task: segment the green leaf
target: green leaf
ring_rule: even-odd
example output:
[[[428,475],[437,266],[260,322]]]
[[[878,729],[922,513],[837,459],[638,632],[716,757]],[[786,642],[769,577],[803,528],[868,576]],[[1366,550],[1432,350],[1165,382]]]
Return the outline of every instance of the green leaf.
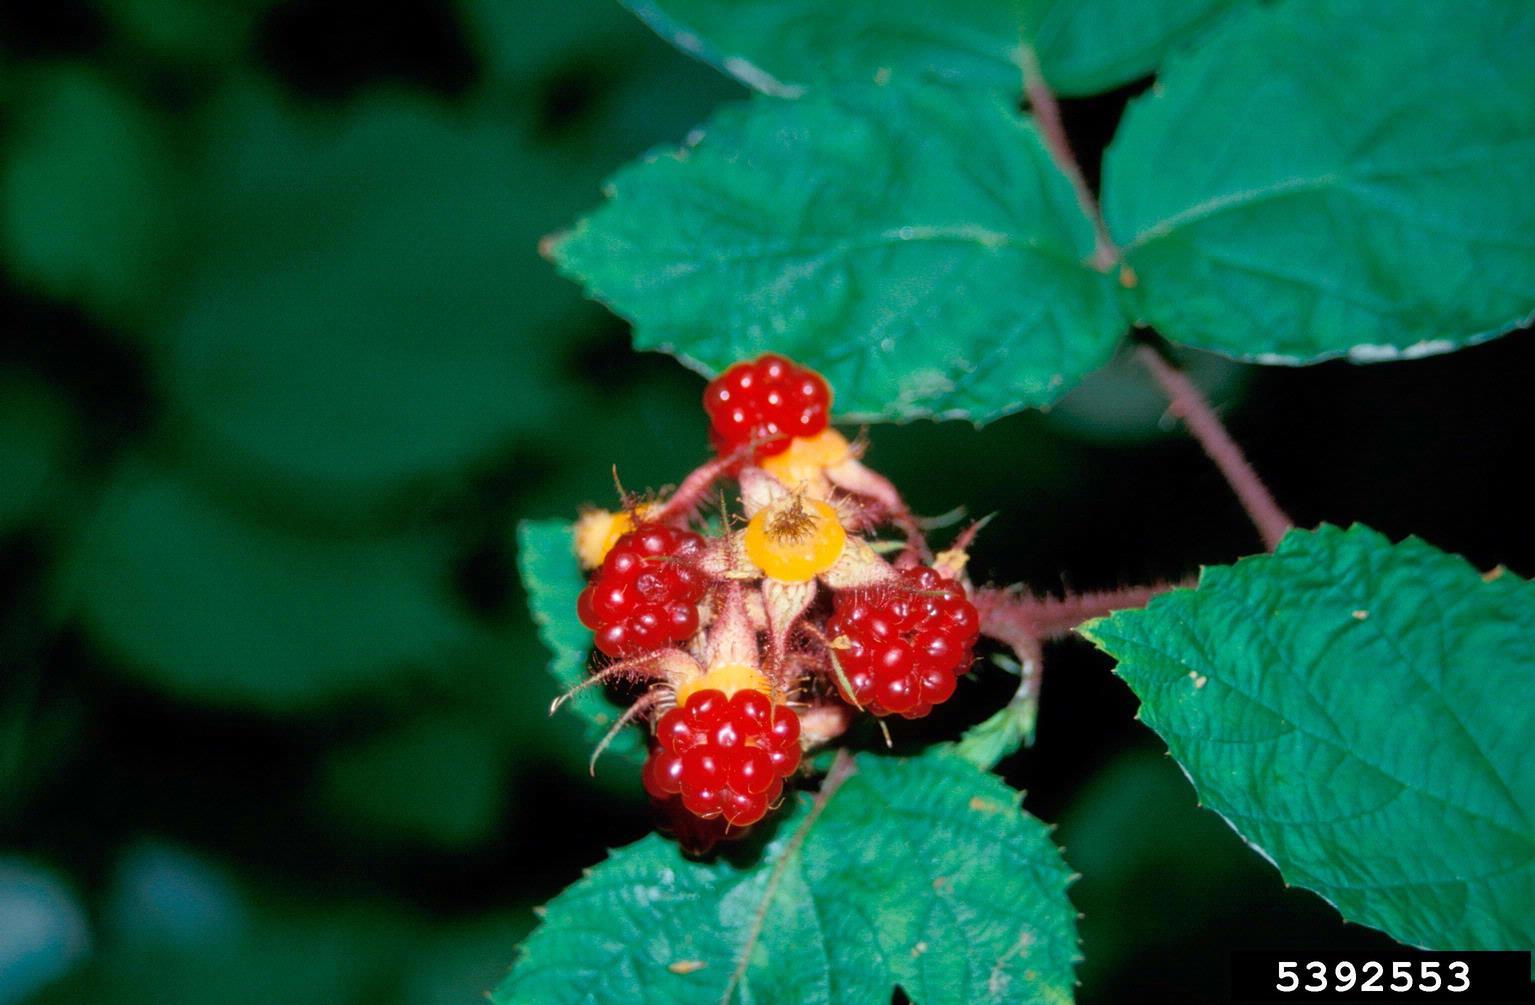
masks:
[[[1044,75],[1058,92],[1071,95],[1095,93],[1150,73],[1165,53],[1197,35],[1231,0],[951,0],[939,10],[916,0],[849,0],[831,4],[805,0],[753,0],[745,3],[708,0],[622,0],[671,44],[770,95],[794,97],[819,84],[864,84],[887,75],[901,83],[922,80],[1016,94],[1022,86],[1020,47],[1026,38],[1035,45]]]
[[[1033,743],[1038,713],[1038,698],[1021,685],[1011,700],[990,717],[968,729],[954,745],[956,755],[988,771],[1005,758]]]
[[[558,157],[542,156],[512,124],[489,117],[453,116],[426,102],[390,95],[371,95],[336,119],[297,116],[267,90],[240,84],[219,98],[201,244],[178,311],[169,322],[161,365],[174,413],[206,455],[252,479],[275,478],[298,487],[316,486],[330,508],[340,499],[372,501],[416,480],[444,477],[542,431],[570,402],[570,383],[549,379],[575,345],[568,327],[582,316],[579,298],[548,294],[548,271],[536,254],[537,237],[561,217],[548,203],[573,202],[579,189]]]
[[[1169,63],[1156,89],[1133,103],[1105,159],[1106,221],[1139,279],[1132,307],[1144,321],[1176,341],[1259,362],[1304,363],[1344,355],[1361,362],[1427,355],[1491,338],[1524,324],[1535,311],[1535,206],[1527,194],[1535,156],[1535,9],[1519,0],[1404,0],[1388,4],[1320,0],[1259,6],[1231,19],[1199,51]]]
[[[510,976],[491,998],[494,1005],[539,1005],[640,1000],[692,1005],[751,1002],[755,1005],[859,1005],[888,1001],[895,985],[921,1005],[979,1005],[983,1003],[1066,1003],[1072,1001],[1075,913],[1065,894],[1071,876],[1043,825],[1017,808],[1019,794],[957,757],[932,753],[909,761],[860,755],[855,772],[816,810],[809,795],[801,795],[760,854],[721,856],[707,863],[688,859],[670,842],[654,834],[615,853],[552,902]]]
[[[592,634],[576,617],[577,598],[586,584],[574,551],[572,525],[560,520],[523,520],[518,527],[518,568],[540,638],[553,656],[547,667],[563,692],[586,681]],[[558,714],[579,716],[587,725],[589,737],[594,743],[604,736],[622,711],[595,686],[570,700]],[[604,757],[620,757],[641,762],[645,756],[645,747],[638,730],[630,727],[618,735],[604,753]]]
[[[140,321],[163,292],[165,270],[181,223],[180,177],[161,124],[125,90],[85,66],[61,64],[20,76],[7,119],[6,155],[0,162],[0,240],[9,268],[18,279],[52,297],[79,301],[109,321]]]
[[[374,843],[429,844],[449,849],[471,847],[495,830],[510,792],[506,776],[510,766],[509,745],[488,725],[459,709],[422,718],[340,750],[327,759],[319,785],[325,809],[347,832],[361,834]]]
[[[1143,702],[1140,717],[1165,739],[1201,794],[1255,849],[1278,865],[1288,882],[1319,892],[1349,920],[1373,926],[1408,944],[1440,948],[1527,949],[1535,939],[1535,762],[1529,755],[1528,712],[1535,704],[1535,586],[1510,574],[1483,576],[1462,559],[1411,538],[1395,546],[1369,528],[1292,531],[1274,553],[1205,571],[1197,588],[1166,593],[1143,610],[1120,612],[1084,628],[1084,634],[1120,661],[1119,671]]]
[[[244,519],[178,476],[135,463],[120,469],[81,535],[59,587],[94,639],[134,674],[176,695],[224,705],[245,705],[271,711],[315,709],[385,683],[395,683],[442,668],[475,640],[476,630],[454,597],[449,546],[431,534],[372,538],[313,536]]]
[[[680,151],[656,154],[621,172],[610,184],[610,202],[553,244],[560,268],[634,324],[637,347],[664,349],[706,373],[770,348],[788,354],[823,371],[838,393],[837,410],[850,419],[970,418],[978,422],[1056,400],[1075,380],[1107,359],[1124,328],[1111,280],[1082,264],[1093,250],[1093,231],[1030,124],[998,102],[941,91],[873,87],[789,103],[763,97],[722,111]]]
[[[1247,0],[1025,0],[1027,29],[1038,54],[1043,75],[1057,94],[1080,96],[1106,91],[1152,73],[1169,55],[1198,42],[1230,10],[1243,6]]]

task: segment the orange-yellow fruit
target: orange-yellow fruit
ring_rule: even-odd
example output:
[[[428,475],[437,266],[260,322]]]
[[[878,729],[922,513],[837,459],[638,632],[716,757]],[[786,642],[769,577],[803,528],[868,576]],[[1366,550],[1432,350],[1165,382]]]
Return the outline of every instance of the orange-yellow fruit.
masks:
[[[612,512],[598,509],[586,511],[579,517],[575,526],[575,547],[582,569],[593,569],[600,566],[619,538],[636,528],[636,515],[642,520],[651,506],[641,505],[631,511]]]
[[[806,487],[819,491],[830,490],[824,475],[824,470],[841,463],[849,458],[851,449],[847,439],[834,429],[828,428],[813,436],[793,438],[788,448],[784,452],[759,460],[759,465],[786,486],[792,488]]]
[[[727,663],[712,668],[701,676],[676,686],[676,703],[679,708],[685,706],[690,696],[701,690],[717,690],[723,693],[727,699],[744,690],[755,691],[765,695],[771,695],[771,685],[765,676],[755,668],[739,663]]]
[[[821,500],[794,496],[765,507],[752,518],[745,531],[744,544],[748,559],[769,578],[785,582],[806,582],[832,567],[842,553],[847,537],[832,506]]]

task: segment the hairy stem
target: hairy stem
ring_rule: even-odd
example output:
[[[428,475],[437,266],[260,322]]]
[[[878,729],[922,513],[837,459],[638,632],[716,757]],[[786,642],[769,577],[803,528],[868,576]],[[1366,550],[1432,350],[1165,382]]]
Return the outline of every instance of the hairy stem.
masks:
[[[1018,660],[1020,668],[1020,686],[1008,705],[1026,710],[1031,722],[1037,713],[1043,674],[1043,657],[1041,643],[1037,637],[1020,635],[1008,642]],[[1025,744],[1032,745],[1032,727],[1028,732]]]
[[[1293,521],[1278,505],[1202,393],[1186,375],[1176,368],[1154,346],[1144,345],[1135,350],[1137,357],[1147,368],[1169,399],[1171,414],[1181,419],[1233,490],[1269,550],[1273,550],[1287,531],[1294,526]]]
[[[827,470],[828,477],[834,485],[856,495],[871,499],[878,506],[879,518],[898,528],[905,538],[905,546],[895,564],[900,567],[931,562],[933,555],[922,526],[892,482],[872,469],[854,460]]]
[[[637,680],[646,679],[659,679],[665,677],[667,667],[679,659],[689,661],[689,657],[676,649],[666,649],[617,662],[593,673],[554,699],[549,708],[549,715],[554,715],[562,705],[577,695],[599,684],[604,684],[626,678]]]
[[[646,516],[648,520],[658,523],[686,526],[697,514],[713,485],[728,474],[734,466],[742,462],[750,456],[753,446],[749,444],[738,448],[726,456],[713,458],[692,471],[665,502]]]
[[[1057,99],[1041,73],[1036,52],[1030,44],[1025,43],[1022,52],[1022,65],[1025,95],[1043,139],[1054,162],[1071,183],[1080,207],[1093,223],[1095,235],[1095,250],[1090,264],[1101,272],[1107,272],[1120,259],[1120,252],[1107,229],[1097,200],[1071,147],[1063,125]]]
[[[763,931],[771,905],[788,867],[798,855],[814,825],[830,800],[845,782],[856,773],[856,765],[846,749],[839,751],[818,792],[806,817],[785,846],[768,879],[759,905],[719,1005],[730,1005],[750,963],[751,955]]]
[[[629,724],[652,709],[662,696],[661,691],[653,690],[641,696],[625,710],[599,742],[591,753],[589,763],[589,774],[595,778],[597,761],[607,748]]]
[[[1020,662],[1037,650],[1038,642],[1064,636],[1083,623],[1116,610],[1142,607],[1157,594],[1188,584],[1166,583],[1121,588],[1116,590],[1094,591],[1060,597],[1037,596],[1019,591],[982,588],[973,591],[971,599],[981,616],[981,633],[1008,645],[1020,654]]]

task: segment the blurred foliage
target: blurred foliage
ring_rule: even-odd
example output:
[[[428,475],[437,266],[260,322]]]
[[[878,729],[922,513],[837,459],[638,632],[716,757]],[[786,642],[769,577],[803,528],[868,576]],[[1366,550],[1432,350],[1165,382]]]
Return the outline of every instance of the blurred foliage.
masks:
[[[26,67],[11,97],[15,107],[3,169],[3,236],[8,268],[21,280],[50,295],[75,300],[106,319],[142,322],[155,305],[157,289],[164,281],[183,207],[179,159],[170,153],[169,123],[154,116],[133,94],[119,87],[99,68],[58,61]]]
[[[6,474],[0,485],[0,534],[24,523],[49,502],[66,461],[74,419],[68,407],[46,386],[28,377],[0,372],[0,470]]]
[[[0,1005],[16,1005],[64,974],[88,952],[90,940],[84,909],[56,875],[31,863],[0,857],[0,934]]]
[[[91,1001],[174,1005],[213,1001],[233,1005],[279,1001],[295,1005],[386,1002],[392,1005],[426,1005],[469,1000],[498,977],[507,946],[529,928],[530,914],[487,914],[464,922],[442,921],[379,898],[340,898],[323,902],[286,888],[256,891],[187,851],[155,841],[142,841],[126,850],[111,877],[100,947],[90,962],[34,1000],[45,1003]],[[56,935],[61,952],[69,943]]]
[[[304,55],[336,45],[326,26],[348,12],[305,3],[104,0],[99,4],[8,12],[0,77],[0,245],[6,314],[27,326],[0,342],[0,539],[5,607],[0,649],[0,840],[44,857],[16,862],[32,895],[5,876],[0,917],[56,919],[0,928],[0,983],[15,1002],[84,958],[86,917],[101,936],[90,962],[46,1001],[468,1001],[495,983],[532,916],[524,905],[564,884],[551,874],[531,888],[461,898],[441,917],[409,908],[412,893],[319,891],[261,877],[263,858],[214,839],[231,864],[144,845],[134,834],[160,811],[144,806],[83,837],[74,824],[162,785],[172,827],[207,838],[242,798],[244,756],[213,740],[266,745],[286,786],[265,837],[304,830],[357,859],[364,883],[411,860],[457,884],[529,840],[513,797],[585,769],[584,741],[545,718],[553,689],[511,572],[515,516],[613,498],[610,462],[570,457],[571,443],[648,437],[629,457],[641,486],[702,449],[701,431],[683,422],[697,388],[678,374],[632,383],[607,362],[612,394],[581,376],[594,359],[622,352],[619,331],[539,259],[538,239],[593,199],[609,166],[685,131],[739,88],[681,60],[616,5],[463,3],[459,15],[417,8],[397,14],[400,35],[443,33],[476,63],[454,88],[408,58],[410,40],[359,40],[336,80]],[[202,765],[154,776],[164,746]],[[110,757],[127,790],[90,778],[100,757]],[[609,786],[634,780],[616,765],[603,773]],[[151,739],[136,716],[171,728]],[[82,936],[35,943],[55,928]]]
[[[483,0],[377,6],[339,0],[39,0],[0,8],[0,965],[0,1002],[356,1002],[431,1005],[471,1001],[498,982],[538,903],[648,825],[631,771],[616,757],[586,777],[587,740],[571,717],[546,718],[555,689],[514,571],[518,520],[569,517],[582,502],[613,505],[615,477],[639,492],[675,483],[705,452],[698,378],[664,358],[631,353],[623,329],[538,257],[539,240],[595,203],[615,166],[677,141],[743,88],[678,55],[615,3]],[[1192,447],[1162,436],[1160,407],[1133,375],[1113,374],[1068,396],[1054,415],[1018,415],[979,431],[955,421],[875,430],[874,456],[924,513],[999,511],[975,557],[976,575],[1049,589],[1177,575],[1252,547],[1242,516]],[[1078,786],[1090,785],[1063,831],[1090,945],[1087,992],[1107,988],[1180,939],[1191,970],[1209,963],[1196,931],[1140,906],[1164,894],[1176,914],[1225,875],[1238,886],[1252,876],[1209,851],[1236,839],[1174,796],[1178,778],[1100,764],[1132,731],[1124,691],[1082,649],[1051,652],[1037,746],[1013,762],[1037,816],[1056,820]],[[1246,435],[1306,518],[1324,511],[1301,487],[1329,478],[1361,517],[1483,555],[1525,517],[1511,494],[1484,493],[1475,520],[1426,491],[1420,463],[1449,485],[1513,463],[1497,442],[1437,420],[1400,447],[1390,408],[1443,396],[1517,404],[1518,348],[1492,348],[1489,362],[1445,360],[1419,392],[1401,394],[1393,372],[1262,384],[1223,364],[1207,370]],[[1318,461],[1328,403],[1345,400],[1346,436]],[[1357,463],[1383,447],[1411,453],[1385,474]],[[1123,93],[1090,111],[1112,124]],[[1422,511],[1365,511],[1377,499]]]
[[[87,526],[81,528],[68,563],[69,596],[89,634],[129,666],[169,691],[205,701],[223,701],[264,708],[307,707],[381,682],[381,671],[438,664],[445,653],[465,642],[474,629],[452,593],[445,542],[421,535],[358,538],[300,535],[247,522],[173,475],[128,465],[111,480]]]
[[[1252,856],[1216,815],[1196,811],[1193,789],[1169,758],[1136,748],[1111,763],[1084,788],[1062,821],[1056,835],[1072,867],[1083,876],[1072,892],[1074,902],[1083,915],[1079,924],[1084,945],[1091,946],[1078,974],[1089,991],[1095,991],[1140,952],[1171,952],[1196,935],[1262,875],[1263,864]]]

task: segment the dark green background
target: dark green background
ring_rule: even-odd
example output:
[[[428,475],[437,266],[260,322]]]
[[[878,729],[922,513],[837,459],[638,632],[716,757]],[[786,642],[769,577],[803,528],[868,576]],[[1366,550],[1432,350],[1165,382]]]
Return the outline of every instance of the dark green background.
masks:
[[[706,453],[699,378],[665,357],[631,354],[623,327],[537,258],[537,240],[598,202],[602,177],[652,146],[675,141],[740,88],[667,48],[613,3],[465,0],[457,5],[184,0],[66,0],[0,5],[0,1002],[469,1003],[497,980],[537,905],[650,824],[635,782],[616,761],[592,782],[575,723],[544,717],[551,690],[512,569],[514,522],[613,501],[610,466],[634,489],[673,483]],[[1101,656],[1070,642],[1049,650],[1038,746],[1004,765],[1082,873],[1083,1002],[1182,1001],[1219,995],[1230,947],[1379,945],[1309,894],[1284,890],[1276,874],[1194,799]],[[1304,523],[1362,520],[1396,537],[1413,531],[1482,565],[1535,571],[1528,499],[1513,488],[1530,456],[1532,342],[1519,334],[1449,357],[1386,366],[1264,371],[1190,358],[1282,501]],[[980,431],[959,423],[873,429],[873,458],[925,512],[999,513],[977,548],[976,576],[1051,591],[1177,577],[1258,547],[1239,509],[1195,447],[1159,422],[1161,403],[1132,367],[1116,363],[1050,416],[1017,415]],[[951,707],[901,738],[949,735],[1003,697],[1007,679],[984,668]],[[1089,168],[1135,87],[1064,109]]]

